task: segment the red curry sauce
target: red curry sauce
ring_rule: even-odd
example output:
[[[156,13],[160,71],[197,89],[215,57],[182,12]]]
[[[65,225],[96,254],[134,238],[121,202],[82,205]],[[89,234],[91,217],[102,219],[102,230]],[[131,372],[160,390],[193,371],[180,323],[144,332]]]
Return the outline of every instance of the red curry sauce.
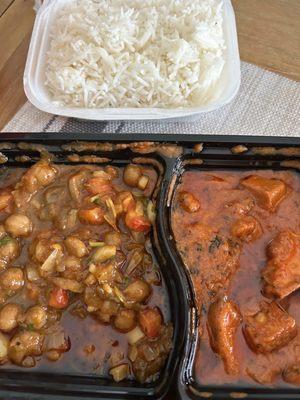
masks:
[[[300,280],[300,177],[294,172],[265,170],[255,171],[200,171],[192,170],[184,173],[175,192],[172,208],[172,228],[178,249],[191,277],[200,318],[198,347],[196,354],[194,374],[200,384],[258,383],[268,385],[300,384],[300,333],[296,331],[300,324]]]

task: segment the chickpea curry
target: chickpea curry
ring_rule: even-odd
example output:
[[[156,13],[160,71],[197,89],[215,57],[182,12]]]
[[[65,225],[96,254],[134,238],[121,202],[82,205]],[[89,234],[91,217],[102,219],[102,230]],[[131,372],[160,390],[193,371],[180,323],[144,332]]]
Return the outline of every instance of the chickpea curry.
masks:
[[[86,165],[55,165],[45,158],[28,168],[1,168],[0,212],[0,362],[3,368],[12,363],[15,368],[29,367],[55,371],[112,376],[115,381],[134,378],[141,382],[155,380],[163,366],[172,346],[172,326],[170,322],[167,291],[152,251],[149,233],[155,218],[155,208],[151,198],[157,182],[158,176],[154,168],[143,165],[129,164],[125,167]]]
[[[199,335],[194,368],[194,375],[199,383],[219,385],[225,384],[270,385],[280,386],[289,385],[300,385],[300,273],[300,179],[297,173],[279,170],[233,171],[211,171],[189,170],[183,174],[174,194],[171,220],[173,232],[179,252],[191,278],[199,315]]]

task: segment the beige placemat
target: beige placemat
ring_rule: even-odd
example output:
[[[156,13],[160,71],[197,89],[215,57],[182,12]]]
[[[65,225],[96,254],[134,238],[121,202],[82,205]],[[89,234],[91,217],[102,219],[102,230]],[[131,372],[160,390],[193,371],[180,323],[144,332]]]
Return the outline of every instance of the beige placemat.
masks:
[[[46,132],[113,133],[175,133],[182,134],[186,133],[255,135],[266,136],[281,136],[300,137],[300,83],[293,81],[250,64],[243,62],[241,66],[242,74],[242,83],[239,93],[232,103],[219,110],[201,115],[197,121],[191,122],[145,122],[124,122],[120,121],[106,122],[85,121],[55,116],[39,111],[28,102],[24,105],[4,129],[3,132]]]

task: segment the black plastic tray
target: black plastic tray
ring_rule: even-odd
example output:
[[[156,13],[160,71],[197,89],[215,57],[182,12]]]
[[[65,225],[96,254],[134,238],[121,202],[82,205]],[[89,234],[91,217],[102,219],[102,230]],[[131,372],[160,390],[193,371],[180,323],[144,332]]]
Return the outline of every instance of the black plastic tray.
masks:
[[[26,371],[0,370],[0,399],[7,399],[72,399],[76,398],[93,399],[97,398],[106,399],[200,399],[208,397],[218,399],[243,398],[254,399],[300,399],[300,390],[294,387],[279,389],[256,387],[198,386],[192,376],[193,359],[197,337],[197,314],[194,304],[192,288],[184,267],[175,247],[170,226],[170,205],[168,200],[172,195],[171,181],[175,182],[187,166],[190,159],[200,159],[203,163],[200,168],[210,169],[231,168],[245,169],[264,168],[278,169],[287,168],[281,165],[282,161],[293,160],[300,161],[300,138],[223,136],[182,135],[106,134],[31,134],[2,134],[0,142],[41,144],[58,158],[55,162],[69,163],[65,157],[74,151],[69,152],[61,149],[62,145],[75,141],[122,143],[149,141],[168,143],[176,143],[184,148],[181,156],[172,158],[156,154],[142,155],[127,149],[110,152],[86,151],[79,154],[95,154],[101,157],[107,157],[119,163],[125,163],[136,157],[156,158],[163,167],[163,177],[157,201],[158,211],[156,230],[158,239],[154,240],[161,268],[169,293],[171,307],[171,316],[174,326],[173,349],[159,380],[153,384],[141,385],[134,382],[113,383],[108,380],[85,376],[49,374]],[[8,150],[0,150],[8,157],[7,166],[22,166],[30,163],[21,163],[15,160],[15,156],[24,155],[39,156],[36,151],[15,148]],[[293,155],[289,150],[267,155],[262,155],[254,152],[253,147],[286,148],[293,148]],[[240,144],[245,145],[249,151],[233,155],[231,148]],[[204,143],[204,149],[199,154],[193,150],[196,143]]]

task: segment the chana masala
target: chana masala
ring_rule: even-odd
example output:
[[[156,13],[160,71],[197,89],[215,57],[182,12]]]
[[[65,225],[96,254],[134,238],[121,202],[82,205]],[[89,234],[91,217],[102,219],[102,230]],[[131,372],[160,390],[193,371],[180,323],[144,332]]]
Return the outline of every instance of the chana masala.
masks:
[[[231,384],[300,385],[300,277],[300,181],[299,174],[287,171],[258,170],[254,171],[203,171],[194,169],[184,172],[174,194],[171,219],[174,236],[180,253],[190,275],[194,290],[199,317],[199,339],[195,356],[194,375],[200,384]]]
[[[155,207],[151,199],[158,177],[156,171],[150,166],[130,164],[125,167],[86,165],[55,165],[46,159],[42,159],[28,169],[3,167],[1,171],[0,213],[0,361],[4,368],[11,363],[17,368],[27,367],[66,372],[94,373],[104,376],[110,375],[116,381],[134,378],[141,382],[154,380],[163,366],[172,346],[172,325],[169,320],[169,309],[167,292],[151,248],[149,233],[155,218]]]

